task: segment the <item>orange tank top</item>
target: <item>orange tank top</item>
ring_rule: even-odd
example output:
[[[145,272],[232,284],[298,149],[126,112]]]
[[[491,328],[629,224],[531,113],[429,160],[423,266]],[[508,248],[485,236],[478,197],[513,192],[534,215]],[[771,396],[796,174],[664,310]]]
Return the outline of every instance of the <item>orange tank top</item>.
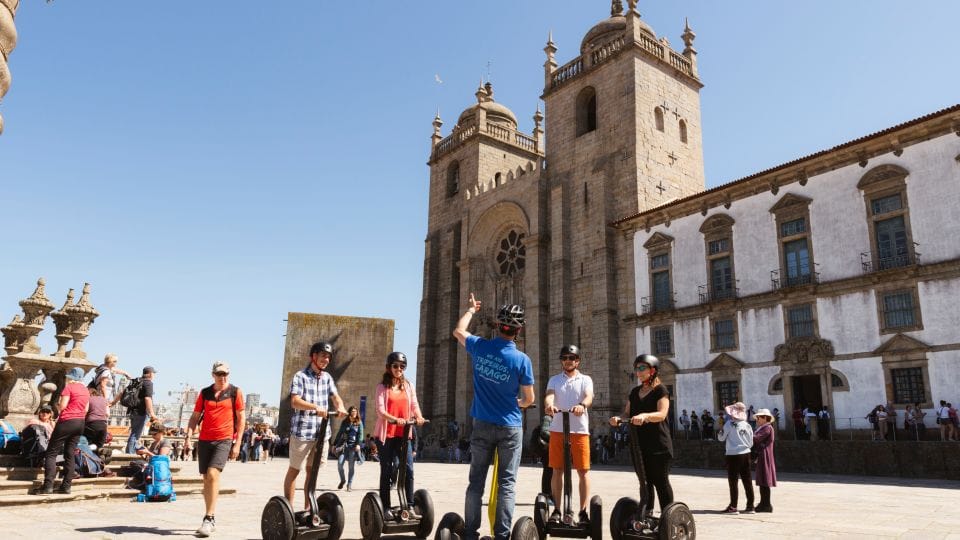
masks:
[[[394,417],[407,419],[409,409],[407,394],[405,390],[396,391],[391,389],[388,390],[386,408],[388,414]],[[397,424],[387,423],[387,438],[396,437],[402,437],[404,428],[405,427]]]

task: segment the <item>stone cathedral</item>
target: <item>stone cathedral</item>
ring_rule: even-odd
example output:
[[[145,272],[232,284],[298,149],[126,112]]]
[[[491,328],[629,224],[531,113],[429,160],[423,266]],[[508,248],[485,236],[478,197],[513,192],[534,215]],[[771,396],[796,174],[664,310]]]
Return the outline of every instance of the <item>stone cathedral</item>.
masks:
[[[473,397],[471,361],[450,335],[471,291],[484,303],[469,331],[489,337],[498,305],[516,302],[525,306],[527,325],[517,344],[533,361],[538,404],[550,375],[559,371],[558,352],[563,344],[576,343],[583,351],[582,369],[595,383],[594,423],[621,406],[632,383],[630,369],[636,350],[635,326],[624,322],[637,315],[632,239],[608,225],[616,220],[704,190],[699,91],[703,85],[698,76],[694,33],[687,24],[681,35],[684,48],[679,52],[645,23],[631,0],[625,12],[620,0],[614,0],[610,15],[585,32],[577,56],[561,64],[551,35],[545,46],[543,112],[535,111],[533,133],[520,133],[515,113],[495,99],[493,86],[489,82],[476,89],[475,102],[465,109],[445,137],[439,115],[434,119],[430,158],[429,217],[425,246],[423,296],[421,304],[417,383],[425,415],[437,421],[469,422],[469,408]]]

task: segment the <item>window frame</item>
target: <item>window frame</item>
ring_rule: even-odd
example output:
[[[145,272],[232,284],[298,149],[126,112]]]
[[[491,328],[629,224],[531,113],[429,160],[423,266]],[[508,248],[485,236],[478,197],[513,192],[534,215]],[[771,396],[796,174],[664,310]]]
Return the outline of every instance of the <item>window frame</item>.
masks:
[[[738,321],[737,314],[730,314],[713,316],[709,317],[711,346],[710,353],[739,350]],[[731,333],[733,342],[731,346],[727,347],[721,347],[718,342],[716,328],[716,324],[724,321],[731,321],[732,325],[732,331]]]
[[[875,289],[875,293],[879,334],[882,335],[923,330],[922,314],[922,310],[919,299],[918,288],[915,283],[907,286],[899,285],[893,285],[886,287],[880,287]],[[912,325],[908,325],[893,327],[887,326],[885,306],[885,297],[894,294],[903,294],[910,293],[912,301],[912,308],[914,320]]]
[[[774,217],[775,233],[778,249],[779,288],[784,288],[815,283],[816,279],[816,263],[812,239],[812,223],[810,219],[809,207],[812,199],[787,192],[770,210]],[[801,275],[795,284],[789,282],[789,268],[786,258],[787,252],[785,248],[788,244],[803,239],[806,243],[806,250],[809,262],[809,273],[805,281]],[[805,231],[785,236],[781,234],[783,225],[799,219],[804,219],[805,225]]]
[[[819,338],[820,334],[818,325],[817,306],[816,301],[809,301],[797,302],[781,304],[784,327],[784,334],[785,340],[811,338]],[[795,336],[790,333],[791,323],[789,314],[790,310],[802,307],[807,306],[810,308],[812,320],[811,321],[813,332],[810,336]]]
[[[647,269],[649,308],[650,312],[665,311],[674,308],[674,295],[673,272],[672,268],[673,262],[672,248],[674,239],[670,236],[656,231],[642,246],[647,250]],[[656,296],[654,288],[654,275],[661,272],[666,272],[668,276],[667,280],[669,284],[668,299],[669,305],[665,308],[658,308],[656,305]],[[663,255],[667,255],[669,264],[664,267],[653,268],[653,259]]]
[[[703,235],[705,260],[707,280],[708,302],[720,301],[732,299],[738,297],[735,261],[735,253],[734,238],[732,229],[735,223],[732,217],[722,213],[713,215],[706,219],[699,230]],[[725,258],[729,258],[730,276],[730,293],[720,299],[714,286],[713,273],[713,261]],[[714,253],[710,252],[712,242],[727,239],[727,250]]]
[[[446,198],[451,198],[457,195],[462,190],[462,179],[460,163],[458,160],[454,160],[447,166],[445,173],[445,188]]]
[[[864,207],[868,228],[868,244],[870,248],[870,257],[873,271],[904,267],[918,264],[911,226],[909,200],[907,192],[906,179],[909,174],[907,170],[895,165],[888,164],[878,166],[867,172],[856,185],[863,195]],[[877,223],[901,216],[904,223],[906,248],[909,259],[908,264],[882,268],[880,260],[880,251],[876,235]],[[874,214],[872,201],[899,194],[901,202],[901,208],[879,214]]]
[[[665,325],[651,326],[649,330],[650,344],[650,349],[651,353],[659,358],[672,358],[674,355],[675,347],[673,325],[671,324],[667,324]],[[656,332],[666,330],[669,334],[669,341],[670,351],[665,353],[663,352],[658,352],[656,344]]]
[[[596,131],[598,127],[598,120],[597,107],[598,103],[596,87],[590,86],[586,86],[580,90],[575,99],[575,136],[578,137]]]

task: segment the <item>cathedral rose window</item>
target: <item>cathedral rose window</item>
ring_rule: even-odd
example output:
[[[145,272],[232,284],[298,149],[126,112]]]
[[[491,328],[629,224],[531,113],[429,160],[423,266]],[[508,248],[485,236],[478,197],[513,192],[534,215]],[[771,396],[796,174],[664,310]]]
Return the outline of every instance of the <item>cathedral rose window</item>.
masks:
[[[496,260],[499,270],[502,275],[513,275],[524,269],[525,265],[525,249],[523,242],[524,234],[511,230],[500,242],[500,248]]]

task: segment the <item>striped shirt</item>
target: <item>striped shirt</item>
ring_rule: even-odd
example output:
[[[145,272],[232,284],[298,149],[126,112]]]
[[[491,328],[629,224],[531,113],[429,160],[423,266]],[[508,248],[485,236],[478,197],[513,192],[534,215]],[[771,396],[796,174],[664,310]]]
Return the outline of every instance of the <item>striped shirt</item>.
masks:
[[[291,382],[290,392],[291,396],[297,395],[309,403],[317,404],[323,409],[329,410],[328,400],[330,396],[337,395],[337,390],[331,375],[325,371],[318,373],[313,369],[312,364],[295,374]],[[307,411],[298,409],[294,409],[290,424],[291,436],[305,441],[314,440],[322,418],[313,410]],[[331,435],[331,428],[328,421],[325,439],[329,439]]]

